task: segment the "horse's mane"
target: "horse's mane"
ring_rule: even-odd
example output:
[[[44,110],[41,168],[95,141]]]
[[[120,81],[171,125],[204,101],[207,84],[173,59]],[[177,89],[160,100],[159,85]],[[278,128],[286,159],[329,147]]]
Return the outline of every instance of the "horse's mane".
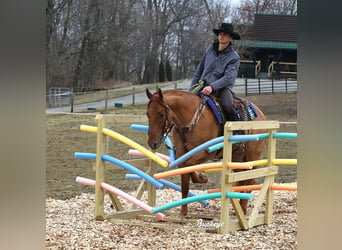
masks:
[[[175,108],[177,105],[179,108],[184,106],[185,105],[191,104],[192,107],[197,108],[197,105],[199,105],[200,99],[200,97],[193,93],[181,90],[177,90],[172,89],[168,90],[164,90],[163,92],[163,95],[168,104],[169,104],[173,103]],[[196,104],[195,105],[195,106],[192,105]]]
[[[171,90],[165,90],[163,91],[163,95],[170,96],[196,96],[196,95],[190,92],[185,91],[181,90],[169,89]]]

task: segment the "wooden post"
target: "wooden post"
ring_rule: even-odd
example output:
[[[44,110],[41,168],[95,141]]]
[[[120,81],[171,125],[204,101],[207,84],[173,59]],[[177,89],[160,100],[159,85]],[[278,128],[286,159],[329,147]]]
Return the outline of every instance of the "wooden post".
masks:
[[[145,189],[146,181],[145,179],[142,179],[137,189],[136,194],[136,199],[141,199],[142,196]],[[135,208],[136,207],[135,204],[131,203],[130,207],[129,205],[129,210],[131,210]]]
[[[222,168],[221,185],[222,196],[221,199],[221,213],[220,222],[222,223],[222,227],[217,231],[221,234],[226,234],[234,228],[233,224],[230,229],[229,206],[229,200],[230,200],[240,223],[240,228],[245,229],[253,227],[257,221],[257,217],[261,206],[266,198],[269,201],[267,213],[271,214],[269,219],[265,217],[264,222],[271,221],[273,209],[271,209],[273,205],[273,194],[269,187],[274,183],[274,176],[278,173],[278,168],[272,165],[272,161],[275,157],[275,147],[273,134],[279,127],[279,122],[273,121],[266,121],[260,122],[250,121],[248,122],[227,122],[224,128],[223,166],[227,166],[228,163],[232,161],[232,144],[228,139],[231,134],[232,136],[232,131],[242,129],[242,130],[259,129],[268,129],[271,131],[270,137],[272,142],[269,143],[269,149],[268,154],[270,165],[265,168],[251,170],[239,172],[232,172],[232,170],[227,168]],[[259,194],[252,211],[248,223],[239,203],[236,199],[227,199],[225,193],[232,191],[232,187],[233,183],[241,180],[252,179],[266,176],[264,184]]]
[[[222,194],[221,199],[221,208],[220,221],[222,226],[217,230],[221,234],[227,234],[229,231],[229,198],[226,197],[226,192],[228,192],[232,191],[232,186],[230,182],[229,184],[228,177],[232,170],[226,167],[222,167],[221,174],[221,190]],[[227,122],[224,127],[224,144],[223,163],[222,161],[223,166],[227,166],[230,161],[231,163],[232,159],[232,144],[228,139],[232,134],[232,130],[230,129],[228,125],[229,123]]]
[[[121,203],[116,194],[109,192],[108,193],[108,194],[111,200],[113,205],[117,211],[123,211],[124,209]],[[109,184],[109,180],[106,175],[105,178],[105,182]]]
[[[148,195],[148,205],[152,207],[156,206],[156,187],[150,183],[147,183]],[[150,167],[147,172],[150,176],[153,176],[156,170],[157,163],[150,159]]]
[[[269,187],[267,191],[266,199],[265,216],[265,223],[269,225],[272,221],[273,209],[274,197],[273,192],[270,187],[270,186],[274,184],[275,175],[272,175],[267,177],[269,180]],[[273,134],[277,131],[275,129],[271,129],[269,134],[270,134],[268,142],[268,158],[269,162],[268,163],[268,167],[273,167],[273,161],[276,157],[276,140],[277,139],[273,138]]]
[[[105,154],[106,142],[106,136],[102,133],[102,129],[107,127],[106,126],[106,122],[104,118],[103,120],[103,115],[97,115],[95,119],[97,122],[97,127],[98,129],[97,134],[96,157],[96,172],[95,195],[95,210],[94,215],[96,220],[104,220],[104,215],[103,217],[104,209],[104,191],[101,187],[101,183],[106,181],[105,180],[105,163],[102,159],[102,155]]]

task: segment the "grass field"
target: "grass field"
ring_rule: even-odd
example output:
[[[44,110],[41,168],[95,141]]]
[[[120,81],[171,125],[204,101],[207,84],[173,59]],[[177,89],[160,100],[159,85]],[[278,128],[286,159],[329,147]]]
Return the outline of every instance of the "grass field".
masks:
[[[95,175],[92,169],[94,162],[93,160],[83,160],[74,158],[74,152],[84,152],[95,153],[96,141],[96,134],[84,132],[79,129],[81,124],[96,126],[95,118],[95,114],[91,113],[83,113],[81,114],[50,114],[46,116],[46,197],[57,199],[68,199],[85,192],[94,192],[94,188],[76,183],[75,180],[77,176],[95,179]],[[281,122],[295,122],[297,119],[297,98],[296,94],[277,94],[273,95],[248,96],[247,99],[258,105],[263,111],[269,120],[277,120]],[[126,172],[119,168],[109,173],[110,179],[115,186],[126,191],[135,190],[139,182],[131,180],[125,180],[124,176]],[[145,132],[141,131],[135,131],[130,129],[130,124],[121,124],[109,128],[128,137],[146,147],[147,136]],[[282,158],[296,158],[297,145],[296,140],[282,139],[277,141],[277,157]],[[108,145],[108,154],[123,160],[132,159],[137,157],[128,155],[128,147],[121,143],[113,140],[109,140]],[[297,180],[296,173],[297,173],[296,166],[281,166],[275,182],[293,182]],[[146,105],[137,105],[120,108],[112,108],[108,111],[112,114],[128,114],[145,115]],[[297,132],[296,125],[281,124],[280,132]],[[209,188],[216,187],[214,182],[209,186],[198,185],[191,184],[190,188],[194,189]],[[180,183],[180,177],[174,177],[168,180]],[[157,152],[167,153],[167,148],[163,148]],[[161,166],[158,171],[164,170]]]

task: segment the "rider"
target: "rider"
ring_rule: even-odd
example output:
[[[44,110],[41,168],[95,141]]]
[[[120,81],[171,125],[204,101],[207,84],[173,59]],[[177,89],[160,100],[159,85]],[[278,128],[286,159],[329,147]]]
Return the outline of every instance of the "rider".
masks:
[[[228,23],[222,23],[219,29],[213,29],[213,31],[218,37],[218,41],[214,42],[205,52],[202,59],[195,72],[191,83],[190,90],[191,92],[201,80],[205,80],[206,85],[201,92],[206,95],[210,95],[212,93],[219,98],[226,120],[231,121],[237,121],[238,119],[237,115],[233,107],[233,93],[232,89],[235,83],[237,76],[240,63],[240,57],[233,47],[232,40],[239,40],[240,36],[238,33],[234,32],[232,24]]]

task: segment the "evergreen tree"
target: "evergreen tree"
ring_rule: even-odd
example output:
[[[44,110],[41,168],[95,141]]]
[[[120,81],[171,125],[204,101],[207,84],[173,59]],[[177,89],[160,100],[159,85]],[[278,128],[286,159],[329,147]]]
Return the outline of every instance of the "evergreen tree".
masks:
[[[161,61],[159,65],[159,82],[165,82],[165,75],[163,62]]]
[[[172,68],[169,60],[167,60],[166,63],[165,68],[166,66],[166,76],[168,81],[172,81]]]

